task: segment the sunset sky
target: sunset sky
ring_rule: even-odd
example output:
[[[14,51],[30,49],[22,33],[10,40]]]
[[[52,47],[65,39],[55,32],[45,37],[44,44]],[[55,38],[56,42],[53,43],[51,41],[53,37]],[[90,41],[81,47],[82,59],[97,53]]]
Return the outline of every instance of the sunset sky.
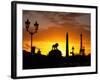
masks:
[[[87,56],[90,52],[91,54],[91,34],[90,30],[91,32],[90,22],[91,18],[90,20],[91,15],[86,13],[75,13],[59,12],[55,12],[39,11],[32,11],[24,10],[23,13],[23,50],[31,51],[30,50],[30,36],[28,32],[26,31],[25,26],[25,22],[28,18],[29,19],[31,23],[30,24],[30,30],[34,29],[34,24],[36,20],[39,24],[39,29],[35,35],[33,35],[33,46],[34,46],[40,49],[43,55],[47,55],[50,50],[52,49],[52,45],[56,43],[58,43],[59,44],[58,49],[61,50],[62,54],[62,56],[65,56],[66,55],[65,51],[66,53],[66,34],[68,31],[69,39],[69,52],[73,51],[71,49],[73,45],[75,49],[74,51],[76,55],[77,54],[79,53],[80,45],[80,33],[84,34],[83,35],[83,47],[85,47],[85,52]]]

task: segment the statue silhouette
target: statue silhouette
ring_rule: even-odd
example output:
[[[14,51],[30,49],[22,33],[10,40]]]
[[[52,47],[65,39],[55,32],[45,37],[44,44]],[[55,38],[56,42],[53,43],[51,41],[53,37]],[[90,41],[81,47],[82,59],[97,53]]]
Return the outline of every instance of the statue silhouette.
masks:
[[[52,49],[55,50],[57,50],[57,47],[60,45],[57,43],[53,45],[52,44]]]
[[[41,52],[39,48],[37,54],[41,54]]]

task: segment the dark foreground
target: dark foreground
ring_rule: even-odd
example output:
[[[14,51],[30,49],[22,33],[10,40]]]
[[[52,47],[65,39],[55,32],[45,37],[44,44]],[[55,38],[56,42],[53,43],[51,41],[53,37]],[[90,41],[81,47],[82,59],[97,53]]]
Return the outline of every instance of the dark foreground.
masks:
[[[91,64],[91,55],[85,56],[78,55],[76,56],[63,57],[61,56],[61,52],[57,50],[54,50],[48,53],[50,54],[47,56],[42,55],[40,54],[32,53],[24,51],[23,52],[23,69],[34,69],[38,68],[36,69],[41,68],[50,68],[65,67],[70,67],[85,66],[90,66]]]

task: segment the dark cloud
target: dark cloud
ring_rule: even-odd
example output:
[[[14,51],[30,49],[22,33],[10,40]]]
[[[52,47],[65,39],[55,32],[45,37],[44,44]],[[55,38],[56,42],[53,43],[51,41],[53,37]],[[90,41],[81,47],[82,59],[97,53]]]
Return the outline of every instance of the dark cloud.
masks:
[[[25,26],[25,23],[24,23],[27,18],[29,18],[31,22],[31,25],[29,26],[33,26],[33,25],[35,21],[36,20],[37,20],[41,27],[39,28],[48,28],[48,27],[53,25],[58,26],[63,26],[61,27],[66,26],[66,28],[69,24],[70,25],[73,27],[71,28],[76,27],[76,29],[80,27],[83,29],[88,30],[86,31],[90,31],[90,14],[88,13],[76,13],[62,12],[56,12],[42,11],[30,11],[24,10],[23,13],[23,19],[24,17],[23,22],[23,26]]]

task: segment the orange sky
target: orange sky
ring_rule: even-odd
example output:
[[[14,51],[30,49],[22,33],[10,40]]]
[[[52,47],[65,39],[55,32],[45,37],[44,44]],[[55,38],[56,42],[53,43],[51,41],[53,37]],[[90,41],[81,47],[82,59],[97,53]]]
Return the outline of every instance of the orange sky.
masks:
[[[75,49],[74,51],[76,55],[77,54],[79,53],[80,45],[80,33],[84,34],[83,35],[83,45],[85,48],[85,53],[87,54],[91,53],[91,42],[90,37],[91,39],[90,34],[90,14],[82,13],[72,13],[56,12],[47,12],[43,11],[45,12],[35,11],[23,11],[23,49],[29,51],[30,51],[30,37],[29,33],[25,30],[25,22],[27,19],[27,18],[29,19],[31,23],[30,25],[30,30],[32,30],[31,28],[34,28],[34,23],[36,19],[39,24],[39,28],[38,32],[34,35],[33,36],[33,46],[35,46],[40,49],[43,55],[47,55],[52,48],[52,47],[53,44],[57,43],[59,44],[58,49],[61,50],[62,54],[62,56],[65,56],[66,55],[65,50],[66,52],[66,34],[68,31],[69,37],[69,52],[71,52],[71,49],[73,45]]]

